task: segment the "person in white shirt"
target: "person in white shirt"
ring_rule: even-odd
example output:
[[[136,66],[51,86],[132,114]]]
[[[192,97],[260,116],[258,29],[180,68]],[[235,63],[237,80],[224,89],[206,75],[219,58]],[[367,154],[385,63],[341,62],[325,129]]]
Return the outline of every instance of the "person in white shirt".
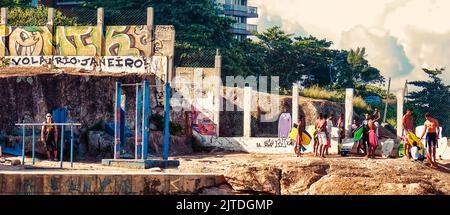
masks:
[[[332,113],[331,112],[330,117],[327,117],[327,115],[325,115],[326,121],[326,128],[328,136],[327,137],[327,142],[326,153],[324,154],[328,155],[329,153],[328,154],[328,149],[331,148],[331,136],[332,128],[334,125],[333,120],[334,122],[334,114]]]

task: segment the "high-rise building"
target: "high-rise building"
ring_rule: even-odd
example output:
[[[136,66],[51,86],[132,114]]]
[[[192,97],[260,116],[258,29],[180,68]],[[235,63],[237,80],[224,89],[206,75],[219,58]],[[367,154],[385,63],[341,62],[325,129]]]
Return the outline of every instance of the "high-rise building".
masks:
[[[257,32],[257,25],[252,24],[248,24],[247,20],[250,18],[258,18],[258,12],[257,7],[248,6],[248,0],[214,0],[219,6],[223,7],[224,15],[231,17],[235,22],[232,26],[231,32],[234,34],[237,39],[242,40],[246,38],[254,32]]]

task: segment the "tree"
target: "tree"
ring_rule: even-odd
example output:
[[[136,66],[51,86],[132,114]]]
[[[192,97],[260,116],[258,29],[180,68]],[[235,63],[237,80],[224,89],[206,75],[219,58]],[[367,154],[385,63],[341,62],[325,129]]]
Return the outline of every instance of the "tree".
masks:
[[[8,14],[8,25],[13,26],[43,26],[47,24],[48,14],[48,8],[44,6],[32,7],[22,7],[16,6],[9,9]],[[55,17],[55,26],[62,25],[75,25],[77,22],[77,18],[73,18],[64,16],[60,11],[56,10]]]
[[[433,117],[437,119],[445,130],[448,135],[450,132],[450,85],[445,85],[440,77],[437,77],[442,74],[445,69],[443,68],[437,68],[432,70],[424,68],[422,69],[428,76],[432,80],[424,81],[416,81],[410,82],[408,84],[416,87],[423,88],[419,91],[412,92],[407,96],[408,102],[406,106],[414,108],[415,122],[416,126],[422,124],[425,120],[423,114],[429,111]]]

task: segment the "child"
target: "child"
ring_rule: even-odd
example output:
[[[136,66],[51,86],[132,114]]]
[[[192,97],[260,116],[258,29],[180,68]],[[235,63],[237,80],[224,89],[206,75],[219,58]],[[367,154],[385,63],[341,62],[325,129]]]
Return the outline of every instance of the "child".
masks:
[[[420,148],[417,144],[417,143],[415,140],[412,145],[414,146],[411,149],[411,156],[414,161],[419,161],[419,159],[421,156],[419,152]]]

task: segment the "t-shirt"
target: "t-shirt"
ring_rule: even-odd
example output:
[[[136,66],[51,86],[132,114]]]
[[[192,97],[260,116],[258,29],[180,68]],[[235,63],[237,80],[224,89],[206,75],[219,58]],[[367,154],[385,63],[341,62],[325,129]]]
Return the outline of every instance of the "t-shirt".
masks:
[[[326,120],[327,126],[326,124],[326,129],[329,135],[331,136],[331,131],[333,126],[333,122],[329,119]]]
[[[418,160],[420,156],[419,150],[417,146],[415,146],[411,148],[411,155],[414,160]]]

